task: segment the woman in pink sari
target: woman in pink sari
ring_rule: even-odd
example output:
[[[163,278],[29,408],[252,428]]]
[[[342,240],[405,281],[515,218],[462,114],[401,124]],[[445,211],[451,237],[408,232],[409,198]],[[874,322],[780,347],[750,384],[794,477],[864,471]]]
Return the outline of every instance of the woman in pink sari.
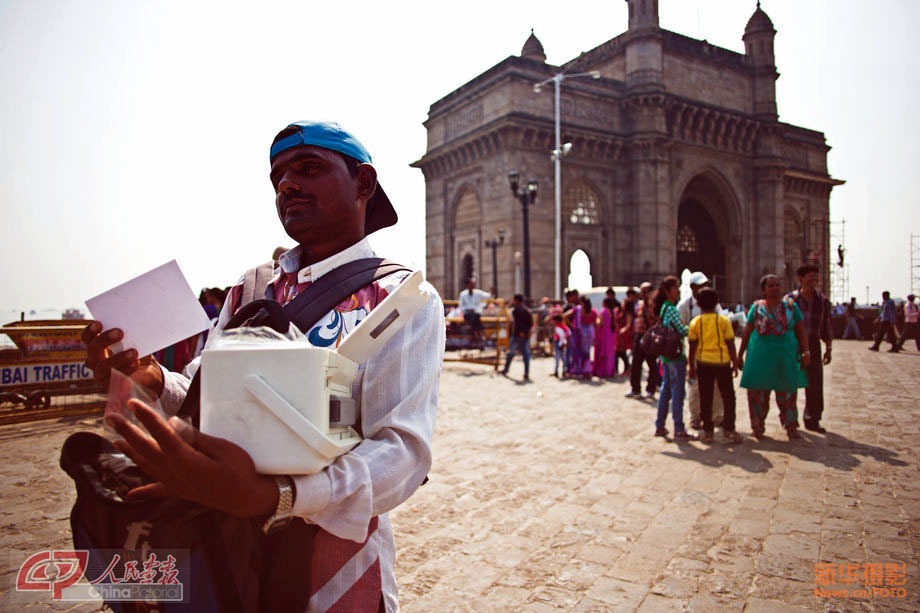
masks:
[[[599,319],[594,347],[594,359],[593,374],[601,378],[613,377],[616,373],[616,344],[617,338],[616,325],[614,321],[614,299],[607,296],[603,301],[603,305]]]
[[[579,375],[585,378],[590,378],[593,373],[593,369],[590,355],[594,342],[596,334],[596,324],[598,317],[598,312],[592,307],[589,296],[582,296],[581,301],[580,326],[577,332],[580,336],[577,359],[572,374],[577,376]]]

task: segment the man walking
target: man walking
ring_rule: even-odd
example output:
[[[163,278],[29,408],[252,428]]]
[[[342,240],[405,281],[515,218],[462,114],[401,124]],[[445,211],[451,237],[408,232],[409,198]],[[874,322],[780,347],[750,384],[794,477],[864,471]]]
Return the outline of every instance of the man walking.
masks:
[[[856,298],[852,296],[850,301],[846,306],[846,327],[842,337],[845,339],[854,339],[858,340],[861,338],[861,334],[857,317],[856,306]]]
[[[524,380],[529,382],[530,350],[530,336],[533,320],[530,310],[524,304],[524,298],[522,294],[515,294],[513,300],[513,308],[512,312],[513,322],[513,333],[509,341],[509,347],[504,368],[501,374],[507,376],[512,359],[519,351],[522,355],[524,366]]]
[[[888,352],[894,353],[899,352],[900,341],[896,325],[896,309],[893,301],[890,297],[890,292],[886,290],[882,294],[883,303],[880,309],[880,313],[874,322],[877,327],[874,342],[868,349],[872,351],[879,351],[879,347],[883,338],[887,338],[888,342],[892,345]]]
[[[803,321],[808,341],[811,358],[807,371],[809,381],[805,391],[804,425],[807,430],[823,433],[827,431],[820,425],[824,407],[823,386],[823,366],[831,363],[831,345],[833,336],[830,314],[830,302],[817,288],[819,278],[817,265],[811,264],[804,264],[797,269],[797,275],[800,287],[786,296],[795,301],[803,315]],[[822,360],[818,358],[821,354],[821,340],[825,347]]]

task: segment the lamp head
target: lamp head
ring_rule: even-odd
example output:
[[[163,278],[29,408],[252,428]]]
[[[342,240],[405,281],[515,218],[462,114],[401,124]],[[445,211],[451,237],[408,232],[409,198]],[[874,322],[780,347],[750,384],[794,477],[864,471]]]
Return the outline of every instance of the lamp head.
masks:
[[[531,178],[527,185],[527,191],[529,195],[531,203],[534,202],[537,195],[538,188],[538,184],[537,179]]]
[[[515,170],[511,170],[508,174],[509,183],[512,191],[516,193],[519,185],[519,181],[520,177],[519,173]]]

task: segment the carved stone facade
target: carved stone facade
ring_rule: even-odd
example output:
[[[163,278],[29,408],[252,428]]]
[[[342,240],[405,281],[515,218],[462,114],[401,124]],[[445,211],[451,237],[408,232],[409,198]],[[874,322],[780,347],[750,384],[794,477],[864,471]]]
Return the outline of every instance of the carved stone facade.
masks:
[[[425,173],[427,210],[427,278],[448,298],[458,294],[467,275],[474,274],[482,287],[492,283],[492,258],[484,243],[504,230],[506,240],[497,250],[499,293],[505,297],[521,286],[519,253],[523,252],[521,204],[510,194],[507,172],[516,168],[524,181],[536,178],[541,188],[530,218],[533,297],[552,296],[555,281],[553,177],[554,117],[552,82],[538,94],[532,87],[558,73],[600,72],[600,79],[573,78],[563,81],[561,95],[562,142],[573,145],[562,161],[562,287],[566,287],[572,254],[581,249],[589,258],[594,284],[637,284],[689,269],[709,274],[726,303],[759,297],[758,279],[771,271],[792,282],[796,266],[808,259],[819,261],[826,279],[829,263],[829,198],[832,187],[841,183],[827,175],[827,145],[822,133],[778,121],[775,98],[774,27],[765,13],[758,7],[744,30],[744,55],[659,28],[657,0],[626,0],[630,10],[629,31],[559,67],[547,64],[541,43],[531,34],[520,56],[511,56],[432,105],[426,122],[428,145],[425,155],[413,165]]]

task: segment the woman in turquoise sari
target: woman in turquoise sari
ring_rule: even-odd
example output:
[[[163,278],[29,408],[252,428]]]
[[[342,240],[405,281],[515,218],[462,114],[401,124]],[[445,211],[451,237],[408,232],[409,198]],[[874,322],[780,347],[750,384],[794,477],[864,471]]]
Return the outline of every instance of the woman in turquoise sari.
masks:
[[[755,302],[750,309],[738,356],[743,371],[740,386],[747,389],[751,425],[754,437],[762,437],[765,430],[765,420],[768,412],[770,390],[774,392],[781,422],[790,440],[802,438],[798,431],[798,413],[796,404],[797,388],[806,387],[808,383],[805,371],[810,359],[802,314],[793,300],[789,299],[784,300],[781,282],[775,275],[765,275],[760,283],[764,298]],[[748,353],[747,364],[743,358]]]

